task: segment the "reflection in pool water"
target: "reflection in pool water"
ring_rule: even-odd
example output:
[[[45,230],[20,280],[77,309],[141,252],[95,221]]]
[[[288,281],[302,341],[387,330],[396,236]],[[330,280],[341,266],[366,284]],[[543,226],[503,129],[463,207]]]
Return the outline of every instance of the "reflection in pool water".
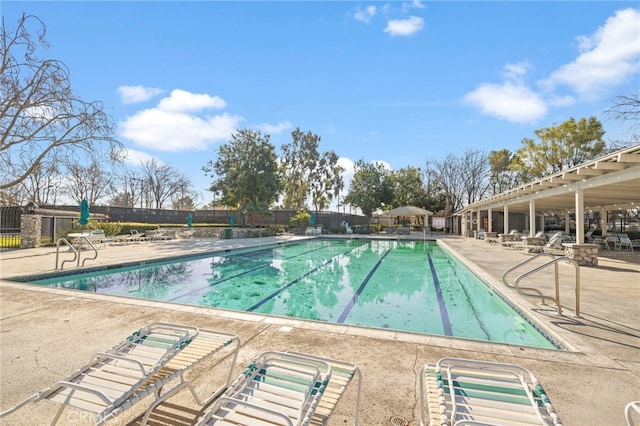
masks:
[[[556,348],[542,334],[464,266],[434,243],[381,240],[313,240],[300,243],[234,252],[216,253],[191,259],[184,259],[47,279],[32,282],[43,285],[148,299],[332,322],[546,348]]]

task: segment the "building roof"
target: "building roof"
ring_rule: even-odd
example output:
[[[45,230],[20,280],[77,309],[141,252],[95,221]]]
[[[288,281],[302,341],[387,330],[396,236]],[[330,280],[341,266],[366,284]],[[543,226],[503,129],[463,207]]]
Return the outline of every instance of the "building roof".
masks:
[[[508,204],[510,212],[529,212],[529,200],[535,200],[535,207],[538,212],[553,213],[574,212],[576,203],[576,191],[582,188],[585,211],[631,209],[640,207],[640,144],[617,151],[598,159],[584,163],[556,174],[551,175],[468,205],[455,214],[460,215],[474,210],[500,209]]]

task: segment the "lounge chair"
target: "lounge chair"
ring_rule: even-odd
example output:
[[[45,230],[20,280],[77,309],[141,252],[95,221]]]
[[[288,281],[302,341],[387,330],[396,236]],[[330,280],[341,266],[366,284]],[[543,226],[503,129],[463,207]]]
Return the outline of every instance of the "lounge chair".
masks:
[[[238,338],[230,334],[207,331],[183,325],[158,322],[146,325],[106,352],[95,354],[87,364],[63,380],[44,390],[33,395],[14,407],[0,413],[0,418],[10,414],[30,403],[48,399],[61,405],[51,424],[56,424],[66,406],[73,407],[89,413],[96,424],[103,424],[152,393],[156,395],[156,400],[147,411],[143,424],[147,420],[150,413],[158,404],[184,387],[189,387],[196,398],[193,388],[185,378],[185,374],[193,365],[229,344]],[[167,384],[179,378],[180,382],[172,388]],[[231,369],[226,383],[230,380]]]
[[[625,248],[625,249],[633,251],[633,245],[632,241],[628,235],[629,234],[623,233],[619,233],[618,236],[618,249],[622,249]]]
[[[169,235],[167,231],[158,229],[159,230],[152,230],[145,232],[145,235],[149,241],[164,241],[173,239],[173,236]]]
[[[321,235],[322,233],[322,226],[317,226],[319,227],[307,227],[305,233],[305,235]]]
[[[357,378],[358,384],[355,401],[354,420],[354,425],[359,425],[359,412],[360,398],[362,383],[362,375],[358,366],[344,361],[295,352],[287,351],[290,353],[326,362],[331,366],[331,378],[320,400],[311,420],[311,425],[321,425],[326,426],[335,408],[348,386],[354,378]]]
[[[564,243],[570,242],[574,242],[573,237],[567,234],[561,233],[556,233],[549,238],[548,242],[544,245],[543,250],[544,253],[557,254],[564,254]]]
[[[420,388],[420,425],[427,425],[427,416],[431,425],[561,425],[560,419],[541,385],[531,372],[517,365],[455,358],[443,358],[435,364],[428,364],[422,367],[419,378]]]
[[[119,235],[114,238],[114,242],[119,243],[124,243],[126,244],[134,242],[146,241],[148,239],[144,233],[140,233],[136,230],[130,230],[130,234]]]
[[[596,242],[595,237],[593,237],[594,229],[591,229],[585,233],[584,236],[586,242],[588,243],[592,243]]]
[[[602,245],[603,243],[604,248],[610,250],[613,248],[614,250],[618,250],[620,245],[620,240],[618,235],[616,234],[608,234],[604,239]]]
[[[225,392],[220,398],[216,399],[196,425],[200,426],[217,424],[234,425],[308,425],[313,417],[322,396],[332,376],[332,369],[330,363],[324,360],[295,353],[275,352],[264,352],[258,356]]]
[[[93,230],[87,238],[94,246],[101,245],[104,247],[107,243],[113,243],[114,241],[112,237],[107,237],[105,234],[104,230],[100,229],[96,230]]]

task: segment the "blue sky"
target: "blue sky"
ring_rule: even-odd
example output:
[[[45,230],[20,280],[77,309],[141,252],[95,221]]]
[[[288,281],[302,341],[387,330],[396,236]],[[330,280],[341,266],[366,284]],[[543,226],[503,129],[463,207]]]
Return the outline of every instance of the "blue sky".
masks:
[[[7,27],[13,28],[22,13],[37,15],[46,25],[50,47],[45,56],[63,61],[69,68],[73,88],[84,101],[102,101],[118,127],[118,138],[126,145],[132,165],[151,156],[171,164],[190,178],[201,195],[198,204],[210,202],[209,181],[200,170],[237,128],[254,128],[269,134],[275,147],[290,141],[290,132],[297,127],[321,135],[320,150],[334,150],[348,169],[355,160],[385,161],[393,170],[409,166],[423,167],[427,160],[474,149],[486,151],[501,149],[518,150],[523,138],[535,138],[533,130],[561,123],[567,119],[595,116],[604,124],[606,140],[632,140],[631,124],[619,122],[604,114],[614,96],[638,91],[640,67],[640,9],[637,2],[615,1],[468,2],[330,1],[216,1],[170,2],[166,1],[42,2],[3,0],[0,8]]]

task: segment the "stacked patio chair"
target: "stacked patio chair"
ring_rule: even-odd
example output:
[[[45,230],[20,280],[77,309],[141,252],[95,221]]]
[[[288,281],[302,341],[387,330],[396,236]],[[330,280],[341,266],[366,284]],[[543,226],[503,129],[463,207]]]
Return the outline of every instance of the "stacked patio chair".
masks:
[[[442,358],[435,364],[426,364],[420,371],[420,424],[433,426],[488,425],[561,425],[561,421],[543,388],[531,372],[517,365],[455,358]]]
[[[96,353],[88,363],[72,374],[48,388],[31,396],[14,407],[0,413],[0,418],[7,416],[32,402],[47,400],[59,403],[60,407],[51,424],[56,424],[65,408],[72,407],[90,414],[96,424],[104,424],[149,395],[156,394],[156,399],[147,411],[142,423],[146,423],[150,413],[157,405],[186,386],[197,399],[195,392],[185,375],[194,365],[216,352],[236,341],[236,357],[239,346],[239,338],[231,334],[215,332],[178,324],[156,322],[148,325],[135,332],[106,352]],[[226,382],[216,394],[220,394],[231,380],[231,368]],[[171,388],[168,384],[180,378],[179,383]]]
[[[300,353],[267,351],[257,356],[222,396],[214,400],[196,426],[215,425],[243,425],[247,426],[262,425],[325,425],[346,386],[357,375],[360,380],[360,370],[353,365],[340,361]],[[360,386],[359,382],[356,409],[355,424],[357,424]]]

